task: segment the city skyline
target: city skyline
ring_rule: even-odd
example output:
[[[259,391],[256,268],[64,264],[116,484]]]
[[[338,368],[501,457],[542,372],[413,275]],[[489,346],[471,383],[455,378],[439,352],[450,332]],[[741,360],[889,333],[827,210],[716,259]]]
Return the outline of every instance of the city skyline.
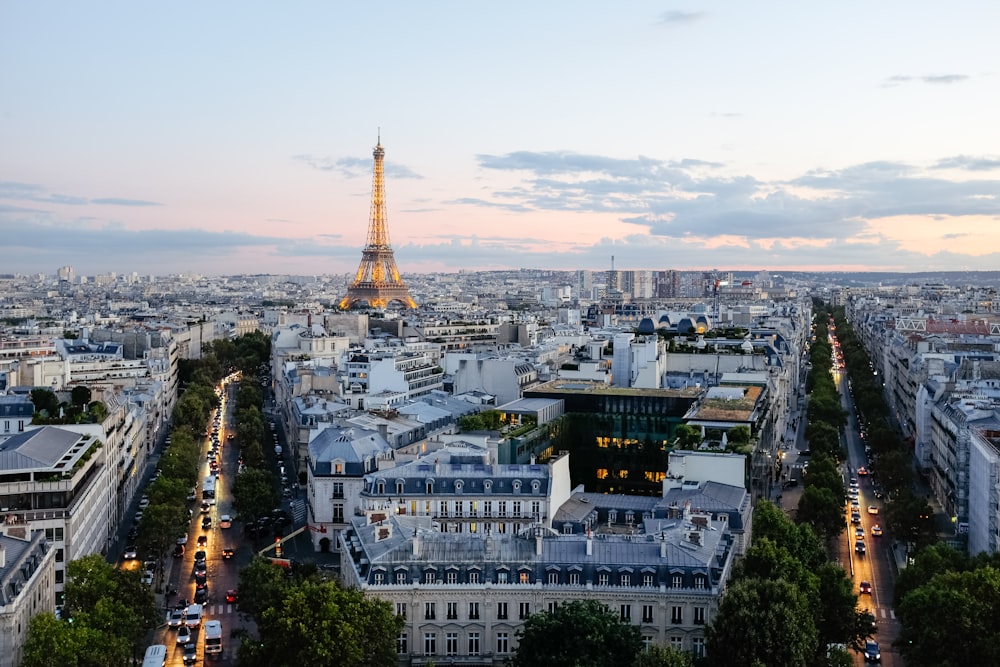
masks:
[[[508,3],[497,5],[383,3],[374,7],[307,2],[289,7],[229,2],[162,6],[9,3],[0,9],[0,223],[6,251],[0,272],[48,272],[72,264],[79,273],[352,273],[366,241],[372,180],[371,151],[382,132],[390,241],[402,273],[512,268],[609,269],[671,269],[919,271],[995,269],[1000,263],[1000,137],[990,132],[1000,97],[993,71],[1000,49],[992,34],[1000,6],[974,1],[944,8],[932,2],[840,3],[828,7],[727,3]]]

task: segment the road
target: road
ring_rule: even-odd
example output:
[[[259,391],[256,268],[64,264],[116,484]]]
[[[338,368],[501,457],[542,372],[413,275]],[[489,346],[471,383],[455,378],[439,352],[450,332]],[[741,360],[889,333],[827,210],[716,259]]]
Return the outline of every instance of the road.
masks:
[[[861,590],[861,582],[866,581],[872,585],[871,594],[859,594],[859,606],[871,612],[876,620],[876,634],[874,638],[878,642],[882,658],[881,663],[890,667],[903,667],[904,661],[891,644],[899,636],[900,626],[892,606],[896,572],[891,537],[883,522],[882,501],[877,498],[870,475],[858,475],[859,470],[869,464],[862,440],[846,373],[835,366],[834,379],[841,396],[842,405],[848,415],[844,433],[847,455],[845,466],[845,488],[852,478],[857,480],[859,489],[857,509],[860,515],[860,524],[851,523],[852,507],[849,499],[846,509],[848,527],[839,554],[841,563],[848,567],[857,592]],[[856,529],[860,525],[866,552],[860,555],[855,547],[858,540]],[[865,664],[864,656],[857,654],[854,662],[859,665]],[[877,524],[882,530],[882,535],[873,535],[873,528]]]
[[[195,596],[194,555],[198,549],[197,542],[199,535],[207,538],[206,555],[208,599],[204,607],[202,624],[193,635],[198,647],[198,664],[204,663],[204,621],[217,620],[222,622],[224,652],[222,659],[212,662],[221,666],[235,664],[236,639],[229,636],[233,629],[246,627],[249,623],[241,618],[237,610],[237,605],[226,601],[227,591],[238,587],[238,568],[251,560],[250,546],[243,544],[239,523],[228,529],[219,528],[219,517],[224,514],[234,515],[230,490],[232,481],[237,473],[239,452],[234,440],[227,439],[230,432],[234,433],[232,397],[235,391],[235,382],[227,385],[221,406],[222,416],[219,426],[220,458],[220,474],[217,479],[215,504],[207,511],[213,522],[208,530],[202,530],[202,515],[198,511],[201,502],[200,493],[203,480],[211,474],[208,457],[212,439],[206,437],[202,444],[198,490],[199,500],[189,503],[195,510],[188,529],[188,543],[184,557],[171,559],[168,582],[178,592],[169,602],[184,598],[192,602]],[[178,667],[182,665],[182,646],[176,643],[176,631],[164,624],[154,632],[153,642],[167,645],[167,667]],[[223,551],[226,547],[236,550],[236,557],[230,560],[223,560]]]

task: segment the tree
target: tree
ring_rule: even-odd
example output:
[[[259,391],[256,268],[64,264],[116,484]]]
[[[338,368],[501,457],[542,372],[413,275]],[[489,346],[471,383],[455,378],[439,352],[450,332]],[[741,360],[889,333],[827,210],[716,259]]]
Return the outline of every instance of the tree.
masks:
[[[515,667],[630,667],[643,648],[639,628],[623,621],[616,615],[608,611],[597,600],[575,600],[558,606],[553,610],[532,614],[518,631],[519,644],[511,665]]]
[[[404,620],[397,616],[388,601],[367,597],[360,590],[343,588],[335,583],[314,578],[284,584],[279,604],[259,609],[257,628],[260,641],[243,641],[238,652],[240,665],[259,665],[292,664],[304,667],[325,667],[330,664],[345,667],[389,667],[398,664],[395,642]]]
[[[702,434],[700,428],[686,424],[681,424],[675,428],[674,433],[678,442],[678,448],[684,450],[695,450],[702,441]]]
[[[1000,643],[996,642],[1000,629],[997,621],[1000,610],[1000,570],[987,566],[973,571],[961,572],[950,572],[933,577],[924,585],[909,592],[896,610],[903,626],[897,644],[907,664],[913,667],[957,667],[967,665],[1000,665]]]
[[[278,496],[270,473],[263,470],[252,468],[248,468],[238,474],[233,484],[233,506],[241,520],[248,524],[252,523],[271,512],[277,502]]]
[[[267,558],[255,557],[248,566],[241,569],[239,575],[239,589],[240,593],[239,608],[241,612],[251,614],[259,624],[261,615],[265,609],[280,606],[286,588],[288,584],[285,569],[275,565]]]
[[[157,560],[162,560],[179,535],[184,533],[187,521],[187,515],[184,505],[159,503],[155,504],[151,503],[144,511],[139,527],[139,535],[136,541],[139,549]]]
[[[694,662],[690,653],[684,651],[673,647],[651,644],[636,657],[633,667],[694,667]]]
[[[40,413],[46,417],[54,417],[58,415],[59,411],[59,401],[54,392],[48,389],[33,389],[31,392],[31,400],[34,406],[36,413]]]
[[[81,406],[86,406],[91,400],[92,392],[86,385],[75,385],[71,392],[71,400],[74,405]]]
[[[829,489],[816,486],[807,486],[803,492],[798,505],[796,516],[798,521],[810,524],[819,536],[828,541],[839,535],[846,526],[843,501],[835,496]]]
[[[808,599],[795,585],[783,580],[769,580],[750,578],[733,583],[721,601],[719,612],[707,630],[707,652],[713,665],[732,667],[806,667],[814,664],[817,653],[817,631]]]

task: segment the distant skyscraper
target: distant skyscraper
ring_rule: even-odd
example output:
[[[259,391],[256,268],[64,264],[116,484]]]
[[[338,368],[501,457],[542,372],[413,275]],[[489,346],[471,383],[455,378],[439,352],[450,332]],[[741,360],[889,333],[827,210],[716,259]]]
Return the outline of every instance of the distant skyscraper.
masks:
[[[384,186],[384,150],[379,140],[373,152],[374,160],[374,169],[371,210],[367,241],[358,270],[346,296],[340,302],[340,308],[347,308],[356,303],[367,302],[372,308],[383,308],[393,301],[398,301],[410,308],[416,308],[417,304],[410,295],[407,287],[400,277],[389,241]]]

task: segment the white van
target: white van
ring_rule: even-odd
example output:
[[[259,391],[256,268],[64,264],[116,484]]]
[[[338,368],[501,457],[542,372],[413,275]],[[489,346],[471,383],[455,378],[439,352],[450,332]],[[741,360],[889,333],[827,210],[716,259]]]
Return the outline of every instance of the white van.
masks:
[[[156,644],[148,647],[143,658],[142,667],[164,667],[167,653],[167,649],[165,645],[161,644]]]
[[[190,604],[187,609],[185,623],[190,628],[194,628],[200,625],[202,617],[202,604]]]
[[[207,660],[209,656],[216,657],[220,657],[223,652],[222,627],[221,622],[217,620],[205,621],[205,655]]]

